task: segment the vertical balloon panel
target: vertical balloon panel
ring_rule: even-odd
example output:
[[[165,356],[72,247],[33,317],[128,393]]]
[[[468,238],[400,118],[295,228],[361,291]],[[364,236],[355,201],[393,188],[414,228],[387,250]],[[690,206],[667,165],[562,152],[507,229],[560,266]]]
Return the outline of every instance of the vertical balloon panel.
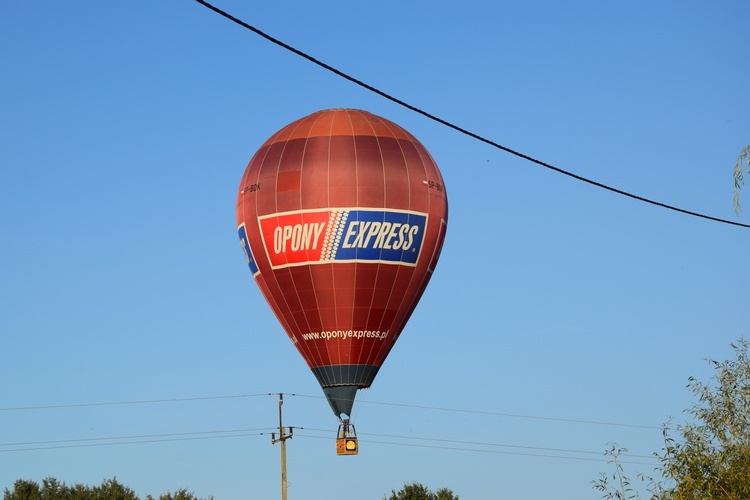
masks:
[[[421,143],[397,124],[362,110],[340,109],[317,112],[287,125],[265,142],[250,161],[240,184],[237,207],[237,222],[244,250],[257,284],[288,335],[321,384],[335,414],[349,415],[357,389],[369,387],[421,297],[437,262],[445,233],[448,211],[446,191],[437,165]]]

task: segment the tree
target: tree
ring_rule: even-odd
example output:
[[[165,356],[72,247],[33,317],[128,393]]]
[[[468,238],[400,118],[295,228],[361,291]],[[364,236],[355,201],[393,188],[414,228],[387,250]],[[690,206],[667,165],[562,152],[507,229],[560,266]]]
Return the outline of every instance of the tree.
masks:
[[[688,387],[698,399],[686,413],[692,416],[692,421],[671,429],[669,421],[663,427],[665,446],[661,453],[655,453],[661,462],[658,471],[661,477],[660,481],[638,474],[641,479],[650,483],[649,491],[655,499],[673,500],[750,499],[750,362],[748,355],[749,340],[741,339],[735,344],[730,344],[737,358],[723,362],[707,359],[716,371],[711,383],[703,383],[690,376]],[[622,449],[613,448],[616,471],[614,477],[625,478],[620,489],[608,490],[606,480],[594,481],[594,488],[604,492],[604,498],[638,498],[638,494],[622,486],[630,483],[616,459]],[[678,434],[677,438],[671,436],[673,432]]]
[[[93,494],[90,498],[98,500],[100,499],[115,500],[139,500],[134,491],[127,487],[117,482],[116,478],[104,480],[101,485],[91,489]]]
[[[392,490],[390,497],[383,497],[383,500],[459,500],[458,496],[453,494],[451,490],[447,488],[441,488],[434,492],[416,481],[411,483],[405,484],[403,488],[397,492]]]
[[[36,482],[24,480],[15,480],[14,487],[12,492],[6,488],[4,492],[4,500],[41,500],[41,494],[39,485]]]
[[[739,191],[744,185],[743,162],[747,163],[748,168],[748,172],[750,175],[750,145],[747,145],[741,152],[736,163],[733,175],[734,181],[734,197],[733,202],[736,215],[741,215],[741,209],[739,197]]]
[[[716,372],[714,378],[715,386],[703,383],[691,377],[688,386],[698,400],[688,412],[696,421],[677,427],[677,432],[682,436],[682,443],[665,434],[665,452],[660,456],[662,476],[674,481],[675,487],[667,491],[669,498],[750,498],[750,361],[747,353],[750,342],[740,338],[737,344],[731,344],[737,359],[721,362],[709,360]]]
[[[618,461],[620,456],[628,451],[626,448],[620,448],[614,443],[610,443],[609,448],[605,451],[605,455],[612,458],[607,462],[613,464],[615,470],[611,476],[605,473],[601,473],[598,480],[592,481],[593,485],[593,489],[598,490],[604,493],[603,497],[607,500],[623,500],[636,499],[640,498],[638,492],[631,487],[631,480],[625,473],[622,464]],[[615,483],[613,487],[610,481]]]
[[[4,500],[140,500],[133,490],[121,484],[114,478],[104,480],[101,485],[92,487],[87,485],[77,484],[69,486],[53,477],[44,478],[41,485],[31,480],[19,480],[15,481],[13,490],[4,489]],[[183,488],[173,494],[169,493],[159,496],[159,500],[202,500]],[[147,495],[146,500],[153,500],[152,495]],[[212,496],[206,500],[213,500]]]
[[[189,492],[185,489],[178,489],[174,494],[170,493],[164,494],[159,496],[159,500],[201,500],[200,498],[195,496],[193,492]],[[149,495],[146,500],[152,500],[152,497]],[[213,500],[212,496],[206,500]]]
[[[117,482],[116,478],[104,480],[100,486],[92,487],[79,484],[69,486],[53,477],[44,478],[41,485],[31,480],[15,480],[13,492],[5,488],[4,493],[4,500],[139,500],[132,490]]]

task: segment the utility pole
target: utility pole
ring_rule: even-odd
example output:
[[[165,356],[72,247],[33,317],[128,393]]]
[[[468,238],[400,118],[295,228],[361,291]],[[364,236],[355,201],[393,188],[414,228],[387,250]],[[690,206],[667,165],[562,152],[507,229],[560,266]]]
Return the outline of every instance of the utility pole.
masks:
[[[280,437],[276,440],[275,433],[272,433],[272,444],[281,443],[281,500],[287,500],[287,485],[286,462],[286,440],[292,438],[293,428],[289,427],[289,435],[286,434],[282,422],[283,393],[279,393],[279,433]]]

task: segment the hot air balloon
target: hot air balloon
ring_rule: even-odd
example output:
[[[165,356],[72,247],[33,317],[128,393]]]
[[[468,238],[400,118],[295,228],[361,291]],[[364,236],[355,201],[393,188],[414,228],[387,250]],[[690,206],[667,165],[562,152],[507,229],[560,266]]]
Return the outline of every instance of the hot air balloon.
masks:
[[[239,186],[236,214],[240,241],[254,279],[285,331],[318,380],[335,415],[348,424],[357,389],[369,388],[424,292],[438,260],[447,225],[447,195],[441,174],[431,155],[415,137],[395,123],[365,111],[350,109],[335,109],[316,112],[287,125],[268,139],[250,160]]]

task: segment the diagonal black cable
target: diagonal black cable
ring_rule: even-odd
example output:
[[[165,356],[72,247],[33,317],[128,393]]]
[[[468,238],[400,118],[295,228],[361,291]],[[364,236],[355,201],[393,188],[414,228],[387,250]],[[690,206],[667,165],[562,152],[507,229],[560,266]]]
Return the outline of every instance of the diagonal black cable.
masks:
[[[681,213],[717,222],[748,228],[750,225],[711,216],[687,210],[643,197],[606,185],[560,168],[509,148],[438,117],[388,94],[337,69],[269,35],[203,0],[195,0],[199,3],[239,25],[253,32],[271,42],[345,79],[408,109],[461,133],[511,154],[564,175],[600,188],[646,203]]]

